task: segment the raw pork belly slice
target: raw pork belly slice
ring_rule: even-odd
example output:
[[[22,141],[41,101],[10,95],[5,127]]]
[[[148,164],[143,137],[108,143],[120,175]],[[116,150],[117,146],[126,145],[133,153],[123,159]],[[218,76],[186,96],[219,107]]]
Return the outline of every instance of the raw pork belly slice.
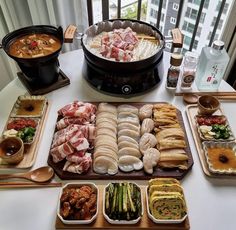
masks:
[[[68,125],[75,124],[82,125],[87,124],[91,121],[87,119],[89,118],[83,117],[65,117],[61,119],[57,122],[56,126],[58,130],[60,130],[68,126]],[[90,117],[92,121],[94,120],[93,116]]]
[[[94,115],[96,111],[97,107],[94,105],[90,103],[86,103],[77,101],[74,101],[74,102],[67,105],[62,108],[58,111],[58,114],[63,116],[64,117],[78,117],[86,119],[89,122],[95,119],[95,115]]]
[[[69,172],[81,174],[87,172],[91,166],[92,162],[91,155],[90,153],[87,153],[82,157],[77,156],[77,162],[75,163],[72,161],[71,160],[66,162],[63,168],[63,171],[67,171]]]
[[[53,158],[53,162],[56,163],[62,160],[67,156],[73,153],[74,152],[74,148],[72,147],[71,146],[68,142],[66,142],[61,145],[51,149],[50,151],[50,155],[51,154]]]
[[[102,44],[100,53],[107,58],[113,58],[117,60],[118,61],[130,61],[132,58],[132,51],[137,43],[138,43],[138,39],[135,32],[134,33],[130,27],[129,27],[125,29],[121,28],[122,29],[114,29],[114,30],[104,34],[101,40]]]
[[[52,156],[54,164],[65,159],[67,160],[64,166],[63,170],[75,173],[80,173],[87,172],[91,165],[92,160],[91,158],[91,154],[86,152],[88,149],[92,149],[96,133],[95,132],[95,126],[94,124],[96,115],[95,115],[97,108],[94,104],[87,103],[75,101],[67,105],[62,108],[57,113],[64,118],[58,121],[56,126],[58,131],[54,135],[50,153]]]
[[[75,136],[78,137],[83,137],[87,138],[89,142],[93,142],[91,141],[95,139],[95,126],[92,124],[80,125],[76,125],[72,124],[74,125],[69,125],[68,127],[58,131],[58,132],[55,133],[53,140],[52,146],[53,148],[67,141],[68,141]]]

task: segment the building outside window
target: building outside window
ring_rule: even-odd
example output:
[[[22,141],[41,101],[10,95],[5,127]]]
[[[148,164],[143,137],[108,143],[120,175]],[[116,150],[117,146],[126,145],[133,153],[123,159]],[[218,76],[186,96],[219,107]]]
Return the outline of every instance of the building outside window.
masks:
[[[175,24],[176,24],[176,18],[172,17],[170,17],[170,23]]]
[[[178,11],[179,9],[179,4],[177,3],[173,3],[173,8],[172,6],[173,10],[174,10]]]

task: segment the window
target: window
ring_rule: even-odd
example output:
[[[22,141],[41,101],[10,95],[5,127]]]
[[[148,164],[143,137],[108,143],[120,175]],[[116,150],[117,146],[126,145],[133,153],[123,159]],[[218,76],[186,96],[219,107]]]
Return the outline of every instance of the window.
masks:
[[[201,0],[188,0],[188,2],[198,4],[196,5],[200,5]]]
[[[198,41],[196,40],[194,40],[193,46],[193,50],[194,48],[196,50],[198,45]]]
[[[225,3],[224,9],[223,10],[223,14],[226,14],[228,10],[229,6],[229,3]]]
[[[196,36],[200,37],[202,29],[202,27],[198,27],[196,34]]]
[[[170,49],[171,49],[171,44],[170,43],[166,43],[166,47]]]
[[[208,9],[210,0],[205,0],[203,7],[206,9]]]
[[[216,22],[216,17],[214,17],[212,21],[211,26],[214,26]]]
[[[200,23],[204,23],[205,19],[206,13],[204,13],[202,12],[200,19]]]
[[[173,3],[173,10],[178,11],[179,9],[179,4],[175,3]]]
[[[175,24],[176,24],[176,18],[172,17],[170,17],[170,23]]]
[[[223,14],[226,14],[228,10],[229,6],[229,3],[225,3],[223,11]],[[216,8],[216,11],[219,12],[222,2],[223,1],[219,1]]]
[[[164,13],[161,13],[161,21],[164,21]]]
[[[210,40],[212,35],[212,32],[209,32],[207,39]]]
[[[183,30],[187,30],[187,26],[188,24],[185,20],[182,28]]]
[[[221,18],[220,20],[217,28],[220,29],[222,28],[223,24],[223,20]]]
[[[191,23],[188,23],[187,28],[186,30],[191,33],[193,33],[195,25]]]
[[[184,40],[184,44],[188,46],[189,46],[191,42],[191,38],[185,35]]]
[[[157,18],[157,12],[158,14],[157,10],[151,9],[150,15],[152,16],[150,17]]]
[[[189,7],[188,6],[185,14],[186,17],[196,20],[198,12],[198,11]]]
[[[159,5],[159,0],[152,0],[151,3],[155,5]]]
[[[162,8],[165,9],[166,9],[166,0],[163,0],[163,3]]]
[[[189,7],[188,6],[185,14],[186,17],[190,17],[191,8]]]

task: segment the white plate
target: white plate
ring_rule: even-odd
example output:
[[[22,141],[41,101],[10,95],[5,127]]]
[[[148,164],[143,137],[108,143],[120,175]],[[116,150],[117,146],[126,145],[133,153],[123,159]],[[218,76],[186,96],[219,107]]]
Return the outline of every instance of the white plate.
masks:
[[[174,224],[181,223],[186,219],[187,215],[187,213],[183,218],[179,219],[172,219],[168,220],[156,219],[151,213],[149,207],[149,200],[148,189],[148,185],[146,188],[146,203],[148,216],[154,223],[161,224]]]
[[[60,192],[59,197],[57,209],[57,214],[61,221],[65,224],[71,224],[69,225],[78,224],[89,224],[93,222],[97,217],[98,213],[99,193],[99,191],[97,187],[94,183],[86,182],[76,182],[74,183],[68,183],[63,186]],[[97,203],[96,205],[97,207],[95,215],[94,214],[90,220],[65,220],[60,214],[60,198],[63,192],[63,191],[66,187],[71,188],[78,188],[84,185],[87,185],[91,187],[97,191]]]
[[[226,122],[225,125],[228,126],[229,132],[230,135],[228,139],[214,139],[216,138],[210,139],[206,138],[203,134],[200,129],[200,126],[197,121],[197,117],[201,117],[204,115],[196,115],[195,118],[195,120],[198,132],[201,140],[206,141],[213,141],[220,142],[231,141],[235,140],[235,138],[231,128],[229,125],[228,121],[226,117],[227,116],[222,115],[218,115],[216,116],[221,116],[226,118]],[[214,114],[213,116],[215,116]]]
[[[236,156],[236,143],[234,142],[218,142],[210,141],[206,141],[204,142],[203,143],[203,148],[206,159],[209,169],[210,172],[220,174],[236,174],[236,169],[234,169],[230,168],[226,170],[227,169],[223,170],[215,169],[212,164],[209,158],[207,149],[211,147],[213,148],[218,147],[220,147],[231,148],[234,152]]]
[[[140,221],[143,214],[143,200],[141,188],[135,183],[133,182],[129,182],[127,183],[132,183],[136,185],[140,190],[141,196],[141,206],[142,210],[141,211],[141,215],[136,219],[128,221],[129,220],[116,220],[110,219],[108,215],[105,212],[105,198],[106,190],[110,184],[110,183],[108,185],[104,188],[103,195],[103,215],[107,221],[111,224],[129,225],[135,224],[139,222]],[[113,183],[120,183],[123,181],[118,182],[117,181],[113,182],[110,182]]]
[[[23,117],[27,118],[28,116],[28,118],[35,117],[41,117],[43,114],[46,108],[46,104],[47,100],[45,96],[27,96],[21,95],[21,97],[20,95],[14,105],[13,109],[10,115],[12,117]],[[32,115],[19,115],[18,116],[17,111],[19,108],[22,100],[38,100],[43,101],[41,110],[38,114]]]

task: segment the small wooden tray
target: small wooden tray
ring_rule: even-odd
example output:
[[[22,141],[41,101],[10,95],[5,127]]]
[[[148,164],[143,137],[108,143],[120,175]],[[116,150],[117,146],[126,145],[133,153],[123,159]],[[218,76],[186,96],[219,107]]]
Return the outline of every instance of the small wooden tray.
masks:
[[[26,169],[32,167],[36,159],[37,153],[42,135],[45,123],[46,118],[48,114],[48,101],[46,101],[45,108],[41,118],[39,120],[36,133],[34,138],[34,142],[33,143],[29,145],[25,144],[24,147],[24,156],[23,160],[19,163],[15,165],[10,164],[6,163],[0,158],[0,171],[4,169]],[[12,115],[10,115],[9,120],[11,116]]]
[[[31,95],[41,95],[46,94],[50,92],[58,89],[65,86],[70,84],[70,80],[60,68],[58,79],[55,83],[54,83],[48,86],[42,86],[38,81],[36,84],[30,83],[29,82],[26,78],[26,77],[23,72],[18,72],[17,74],[19,78],[22,83],[26,88]]]
[[[197,104],[193,104],[195,105],[189,105],[186,107],[186,111],[188,119],[191,129],[192,134],[194,139],[195,144],[199,158],[203,171],[206,175],[210,177],[225,178],[236,178],[235,175],[235,174],[230,175],[222,174],[215,174],[209,171],[209,169],[206,158],[204,152],[201,139],[200,138],[197,128],[195,117],[198,113],[198,109]],[[220,109],[213,115],[223,115],[223,111]]]
[[[93,171],[92,166],[86,174],[77,174],[64,171],[63,172],[63,167],[65,163],[65,160],[62,161],[57,163],[53,163],[52,157],[49,153],[48,162],[48,164],[54,169],[56,174],[62,179],[68,180],[72,179],[77,180],[94,180],[92,179],[99,180],[111,180],[109,179],[116,180],[126,179],[139,180],[144,180],[153,178],[158,177],[173,177],[177,179],[182,179],[191,169],[193,164],[193,160],[187,136],[181,111],[176,108],[177,110],[177,116],[181,126],[185,134],[185,139],[187,147],[184,149],[187,154],[189,158],[188,161],[187,170],[171,169],[163,169],[159,167],[156,167],[152,175],[147,174],[143,171],[145,170],[134,171],[126,173],[119,170],[117,174],[113,175],[103,174],[97,174],[97,173]],[[138,108],[144,105],[145,104],[149,104],[151,103],[138,103],[132,102],[134,103],[129,103],[129,104],[137,107]],[[111,104],[118,106],[119,105],[124,103],[111,102]],[[98,105],[98,101],[97,103],[89,102]],[[159,102],[157,103],[152,103],[152,104],[156,104],[161,103]]]
[[[98,186],[99,190],[99,195],[98,214],[97,218],[93,223],[86,225],[67,225],[61,222],[61,221],[57,216],[56,219],[55,228],[58,229],[122,229],[120,228],[127,229],[148,229],[169,230],[186,230],[190,229],[190,225],[188,217],[182,223],[178,224],[157,224],[150,220],[147,213],[146,200],[145,190],[145,186],[140,186],[141,188],[143,197],[144,213],[141,219],[137,224],[131,225],[113,225],[107,222],[103,216],[102,210],[103,204],[103,192],[104,186],[99,185],[101,186]]]

